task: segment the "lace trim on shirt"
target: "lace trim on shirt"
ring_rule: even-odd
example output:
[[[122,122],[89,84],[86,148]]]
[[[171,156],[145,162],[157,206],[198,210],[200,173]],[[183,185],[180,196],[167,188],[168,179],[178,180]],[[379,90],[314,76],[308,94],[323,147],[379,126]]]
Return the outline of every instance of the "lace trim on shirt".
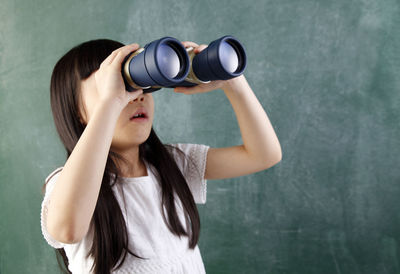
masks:
[[[42,202],[41,207],[41,227],[42,233],[45,239],[48,243],[48,244],[54,248],[61,248],[65,247],[66,244],[60,242],[56,240],[48,233],[47,226],[47,221],[48,205],[49,205],[51,201],[50,199],[50,195],[54,187],[54,185],[59,174],[57,173],[63,168],[61,167],[53,171],[46,179],[46,189],[45,196]]]
[[[183,159],[181,159],[181,155],[174,151],[175,159],[181,164],[184,176],[193,195],[195,202],[199,204],[203,204],[206,203],[207,185],[207,180],[203,178],[205,177],[206,160],[209,146],[201,144],[179,143],[175,144],[170,144],[179,148],[185,153],[186,157]]]
[[[189,154],[189,158],[193,161],[192,166],[189,165],[188,179],[192,182],[196,182],[199,186],[198,193],[200,196],[196,203],[202,204],[206,203],[207,185],[207,181],[208,180],[204,179],[205,173],[207,153],[209,147],[204,145],[195,144],[194,149],[190,150]],[[195,164],[193,163],[197,163],[197,167]]]

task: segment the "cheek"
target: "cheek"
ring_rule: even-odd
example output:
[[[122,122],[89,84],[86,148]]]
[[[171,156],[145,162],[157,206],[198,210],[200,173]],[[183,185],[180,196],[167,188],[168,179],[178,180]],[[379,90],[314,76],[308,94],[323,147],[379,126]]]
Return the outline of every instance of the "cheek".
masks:
[[[150,135],[152,123],[149,122],[146,126],[140,125],[122,123],[118,122],[115,129],[112,141],[112,147],[120,149],[128,149],[134,145],[139,145],[146,141]],[[130,122],[133,123],[135,122]]]
[[[152,113],[154,114],[154,107],[155,103],[154,105],[154,100],[152,96],[151,95],[150,103],[151,101],[150,105]]]

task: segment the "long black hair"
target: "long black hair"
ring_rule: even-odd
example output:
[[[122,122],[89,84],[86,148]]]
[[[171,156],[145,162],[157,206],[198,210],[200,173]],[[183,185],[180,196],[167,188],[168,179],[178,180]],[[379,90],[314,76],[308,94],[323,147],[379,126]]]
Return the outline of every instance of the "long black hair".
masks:
[[[56,129],[69,157],[78,141],[86,126],[79,119],[80,82],[88,77],[99,68],[102,61],[114,50],[124,45],[116,41],[105,39],[98,39],[85,42],[74,47],[65,54],[56,64],[52,73],[50,87],[50,102]],[[178,236],[184,235],[189,237],[189,248],[194,249],[199,239],[200,225],[200,219],[194,199],[185,179],[174,159],[171,149],[176,149],[184,157],[184,153],[176,147],[162,143],[152,127],[148,139],[143,143],[139,145],[139,159],[147,161],[157,170],[155,174],[162,190],[162,205],[167,211],[167,218],[162,210],[164,220],[171,232]],[[95,273],[108,273],[122,266],[128,252],[135,257],[141,258],[128,249],[128,237],[126,225],[120,206],[111,188],[118,180],[120,172],[116,159],[127,161],[122,156],[110,150],[108,156],[97,202],[91,221],[91,226],[94,225],[94,234],[92,246],[87,255],[92,257],[94,262],[92,268]],[[179,219],[176,210],[174,198],[174,192],[178,196],[183,206],[186,224],[190,224],[190,231],[186,231]],[[64,248],[56,249],[57,259],[61,268],[65,268],[68,273],[68,260]],[[42,187],[43,192],[48,181]],[[64,265],[60,263],[60,255]]]

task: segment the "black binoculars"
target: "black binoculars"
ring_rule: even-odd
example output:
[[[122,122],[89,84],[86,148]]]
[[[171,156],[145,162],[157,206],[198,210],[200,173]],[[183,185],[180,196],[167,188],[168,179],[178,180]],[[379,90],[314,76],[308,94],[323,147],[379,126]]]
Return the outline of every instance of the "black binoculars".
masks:
[[[139,89],[143,89],[143,93],[147,93],[157,91],[163,87],[172,88],[179,86],[194,86],[203,83],[207,83],[213,80],[227,80],[238,76],[242,74],[246,66],[246,56],[245,51],[241,43],[234,37],[230,35],[226,35],[210,43],[207,48],[195,55],[193,46],[186,49],[180,41],[172,37],[165,37],[151,42],[127,56],[122,63],[122,74],[127,92]]]

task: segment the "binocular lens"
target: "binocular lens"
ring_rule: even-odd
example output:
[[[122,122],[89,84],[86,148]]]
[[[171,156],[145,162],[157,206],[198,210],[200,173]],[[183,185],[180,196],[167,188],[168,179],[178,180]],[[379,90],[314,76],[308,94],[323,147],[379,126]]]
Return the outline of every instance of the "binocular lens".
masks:
[[[231,73],[235,72],[237,69],[239,64],[239,60],[238,56],[240,54],[236,51],[232,45],[225,41],[223,41],[220,46],[220,55],[221,63],[225,70]]]
[[[147,44],[142,48],[127,56],[123,63],[122,68],[123,76],[127,90],[132,91],[136,89],[145,89],[147,93],[156,90],[160,87],[170,86],[182,82],[186,77],[189,72],[189,58],[185,49],[180,41],[172,37],[164,37]]]
[[[233,36],[227,35],[211,42],[208,47],[196,55],[193,59],[192,65],[193,71],[197,78],[202,81],[223,80],[227,80],[239,76],[244,71],[246,64],[246,55],[243,47],[239,41],[235,38]]]
[[[160,69],[167,77],[173,78],[178,75],[179,71],[180,71],[181,63],[180,59],[177,53],[173,48],[168,45],[164,44],[161,44],[158,49],[157,52],[157,58]]]

